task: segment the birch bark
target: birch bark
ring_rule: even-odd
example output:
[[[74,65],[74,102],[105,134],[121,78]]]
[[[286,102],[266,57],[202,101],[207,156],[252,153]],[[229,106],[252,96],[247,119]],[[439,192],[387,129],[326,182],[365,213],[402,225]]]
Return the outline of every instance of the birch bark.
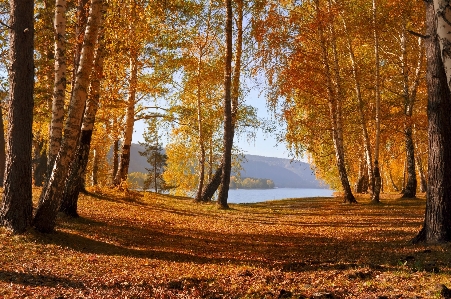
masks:
[[[75,156],[75,160],[71,163],[69,174],[66,180],[65,187],[60,207],[60,211],[70,216],[78,217],[77,209],[79,192],[84,190],[84,179],[91,146],[91,142],[97,111],[99,106],[101,82],[103,75],[103,64],[105,53],[105,46],[103,38],[103,23],[106,11],[106,5],[103,6],[102,13],[102,17],[99,28],[98,44],[95,56],[89,96],[84,112],[81,133]]]
[[[380,203],[381,179],[378,160],[379,160],[380,136],[380,103],[381,99],[380,84],[380,69],[379,46],[379,34],[377,25],[377,5],[376,0],[372,1],[373,30],[374,42],[375,64],[375,118],[375,132],[376,130],[375,136],[374,163],[374,168],[373,172],[374,176],[374,190],[371,197],[372,202],[376,203]]]
[[[218,196],[218,207],[222,209],[227,209],[228,205],[227,203],[230,179],[231,165],[231,152],[233,144],[232,114],[231,99],[231,87],[232,65],[232,19],[233,17],[231,0],[225,0],[226,12],[226,20],[225,24],[226,38],[226,46],[224,76],[224,125],[223,148],[223,155],[222,162],[223,166],[222,170],[221,185]]]
[[[129,60],[130,66],[130,75],[126,113],[126,119],[122,149],[119,161],[118,170],[114,179],[114,186],[120,186],[124,182],[126,182],[127,178],[130,161],[130,153],[135,117],[136,92],[137,86],[138,62],[138,57],[139,53],[136,45],[133,42],[130,46],[130,56]],[[130,40],[135,39],[134,25],[133,21],[131,21],[129,30]],[[136,12],[136,2],[132,0],[131,7],[131,16],[135,16]]]
[[[54,230],[56,218],[60,204],[61,198],[64,188],[64,183],[68,173],[70,163],[74,158],[75,151],[78,140],[83,113],[87,97],[87,91],[89,87],[90,79],[90,75],[92,71],[94,52],[101,16],[102,0],[91,0],[91,6],[82,49],[80,58],[80,62],[75,81],[74,91],[70,101],[68,118],[67,118],[64,130],[64,136],[60,150],[56,158],[52,172],[45,187],[43,188],[33,220],[33,225],[38,231],[45,232],[50,232]]]

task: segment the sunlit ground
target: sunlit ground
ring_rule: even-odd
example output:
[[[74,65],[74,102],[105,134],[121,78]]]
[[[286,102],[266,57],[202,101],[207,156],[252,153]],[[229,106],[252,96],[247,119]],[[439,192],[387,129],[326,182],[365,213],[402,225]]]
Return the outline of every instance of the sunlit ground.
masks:
[[[44,235],[31,231],[21,236],[10,236],[4,229],[0,229],[0,298],[253,298],[316,298],[320,295],[336,298],[431,298],[439,298],[441,283],[451,288],[451,245],[411,245],[410,241],[422,227],[425,199],[401,200],[399,195],[383,195],[381,205],[370,205],[368,196],[358,197],[359,204],[351,205],[341,204],[342,198],[314,198],[294,199],[256,204],[232,205],[230,210],[217,210],[214,204],[195,204],[192,200],[152,194],[115,192],[107,189],[96,189],[89,195],[82,195],[79,204],[80,219],[59,217],[56,233]]]

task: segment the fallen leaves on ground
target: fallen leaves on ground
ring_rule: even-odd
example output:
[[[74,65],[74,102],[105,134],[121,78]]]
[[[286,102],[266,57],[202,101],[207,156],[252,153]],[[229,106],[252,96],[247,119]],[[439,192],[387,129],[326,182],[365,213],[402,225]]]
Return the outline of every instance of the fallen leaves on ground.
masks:
[[[51,234],[41,234],[31,230],[24,235],[14,236],[0,228],[0,298],[294,298],[444,298],[444,288],[451,287],[451,245],[412,245],[410,241],[420,229],[423,220],[425,199],[404,200],[394,195],[383,195],[381,205],[370,204],[368,196],[358,197],[359,204],[351,205],[341,204],[342,198],[304,198],[253,204],[231,205],[231,210],[217,210],[215,204],[196,204],[191,199],[144,193],[97,189],[80,196],[79,207],[80,218],[59,217],[56,232]]]

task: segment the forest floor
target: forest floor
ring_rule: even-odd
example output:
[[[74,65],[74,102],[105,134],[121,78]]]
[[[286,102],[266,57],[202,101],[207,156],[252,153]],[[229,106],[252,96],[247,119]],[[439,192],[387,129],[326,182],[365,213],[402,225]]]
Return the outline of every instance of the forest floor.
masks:
[[[80,218],[74,219],[59,217],[55,233],[41,234],[31,230],[22,235],[12,236],[4,229],[0,228],[0,298],[381,298],[441,298],[440,289],[444,285],[451,288],[451,245],[413,245],[409,242],[421,228],[425,205],[424,197],[411,200],[399,199],[400,195],[383,195],[381,205],[370,204],[368,196],[358,197],[359,204],[341,204],[341,197],[293,199],[254,204],[231,205],[231,210],[218,210],[214,204],[195,204],[191,199],[143,193],[126,193],[98,189],[87,195],[81,195],[79,203]]]

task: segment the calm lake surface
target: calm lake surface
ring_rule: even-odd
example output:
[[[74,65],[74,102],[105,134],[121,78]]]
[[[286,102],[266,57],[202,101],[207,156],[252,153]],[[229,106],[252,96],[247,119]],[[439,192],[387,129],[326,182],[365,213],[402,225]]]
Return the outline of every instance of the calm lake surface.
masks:
[[[324,189],[313,189],[291,188],[277,188],[273,189],[230,189],[228,195],[228,203],[252,203],[261,202],[273,200],[292,198],[317,197],[332,197],[334,190]]]

